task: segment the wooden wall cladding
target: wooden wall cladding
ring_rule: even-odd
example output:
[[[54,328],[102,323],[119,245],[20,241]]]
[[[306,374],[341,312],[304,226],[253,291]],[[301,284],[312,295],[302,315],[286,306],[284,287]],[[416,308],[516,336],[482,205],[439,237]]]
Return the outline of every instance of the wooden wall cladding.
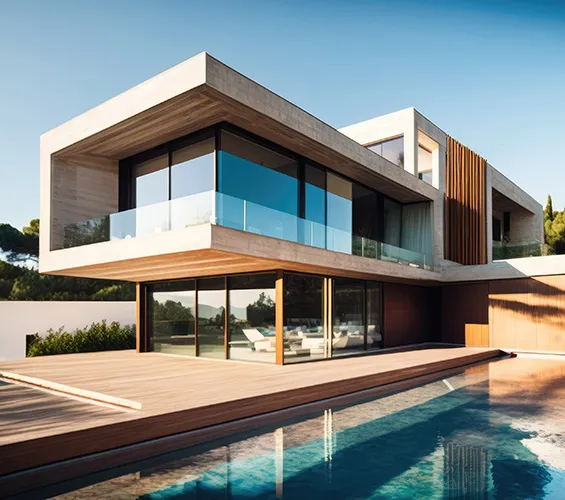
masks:
[[[489,283],[476,283],[471,284],[450,285],[442,287],[441,298],[442,322],[441,328],[442,332],[442,342],[458,344],[465,344],[465,330],[467,324],[489,325],[489,316],[488,312],[489,306]]]
[[[63,159],[52,157],[51,214],[51,237],[50,246],[51,250],[63,248],[64,228],[69,224],[101,217],[118,211],[118,162],[96,157],[89,157],[85,155],[79,155]]]
[[[489,347],[489,324],[465,324],[465,345],[468,347]]]
[[[384,305],[384,347],[391,347],[428,342],[440,341],[439,318],[439,288],[416,286],[394,283],[383,283]]]
[[[565,352],[565,275],[495,281],[490,282],[489,315],[492,347],[498,347],[547,352]]]
[[[447,136],[445,219],[445,258],[466,265],[487,264],[486,205],[486,160],[482,158],[471,150],[452,138]]]

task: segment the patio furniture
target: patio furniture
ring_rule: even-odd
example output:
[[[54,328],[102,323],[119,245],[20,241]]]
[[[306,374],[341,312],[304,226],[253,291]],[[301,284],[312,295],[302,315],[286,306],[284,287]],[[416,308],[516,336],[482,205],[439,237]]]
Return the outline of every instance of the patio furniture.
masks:
[[[258,329],[254,328],[247,329],[241,329],[246,338],[252,343],[255,350],[258,351],[275,352],[276,348],[276,341],[275,337],[268,337],[261,333]]]

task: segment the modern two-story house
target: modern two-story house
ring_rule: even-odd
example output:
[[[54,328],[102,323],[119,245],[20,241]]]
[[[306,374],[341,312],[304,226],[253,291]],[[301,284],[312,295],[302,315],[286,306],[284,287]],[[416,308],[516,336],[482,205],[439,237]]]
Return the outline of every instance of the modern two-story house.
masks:
[[[137,283],[137,347],[140,352],[152,351],[209,358],[286,364],[376,352],[385,348],[436,342],[465,342],[464,338],[443,335],[444,284],[464,269],[489,268],[494,260],[519,254],[538,255],[543,237],[542,206],[475,153],[452,138],[414,109],[410,108],[337,130],[203,52],[41,136],[41,211],[40,272],[52,274],[133,281]]]

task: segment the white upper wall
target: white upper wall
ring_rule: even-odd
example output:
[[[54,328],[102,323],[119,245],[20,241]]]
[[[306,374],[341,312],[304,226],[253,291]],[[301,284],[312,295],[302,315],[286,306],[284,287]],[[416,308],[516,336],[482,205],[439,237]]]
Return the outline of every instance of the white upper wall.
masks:
[[[403,135],[405,152],[404,163],[404,169],[414,175],[419,172],[418,163],[418,145],[421,145],[438,157],[433,160],[434,168],[432,185],[441,191],[445,193],[445,155],[447,144],[447,134],[414,108],[410,107],[388,114],[380,116],[339,129],[344,134],[363,145],[385,140]],[[538,202],[526,192],[489,164],[488,166],[491,175],[492,188],[497,190],[514,202],[533,214],[537,215],[543,210]]]

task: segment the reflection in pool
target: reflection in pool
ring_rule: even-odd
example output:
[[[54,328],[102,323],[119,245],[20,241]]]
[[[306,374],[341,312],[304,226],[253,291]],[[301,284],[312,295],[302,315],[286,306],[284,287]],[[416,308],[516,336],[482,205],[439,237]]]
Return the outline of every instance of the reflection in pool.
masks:
[[[40,492],[40,496],[60,494],[61,498],[222,499],[257,498],[287,499],[442,498],[493,498],[516,499],[565,498],[565,361],[535,358],[514,358],[469,368],[455,376],[406,391],[343,407],[329,407],[305,419],[282,422],[278,425],[203,446],[191,448],[68,483]]]

